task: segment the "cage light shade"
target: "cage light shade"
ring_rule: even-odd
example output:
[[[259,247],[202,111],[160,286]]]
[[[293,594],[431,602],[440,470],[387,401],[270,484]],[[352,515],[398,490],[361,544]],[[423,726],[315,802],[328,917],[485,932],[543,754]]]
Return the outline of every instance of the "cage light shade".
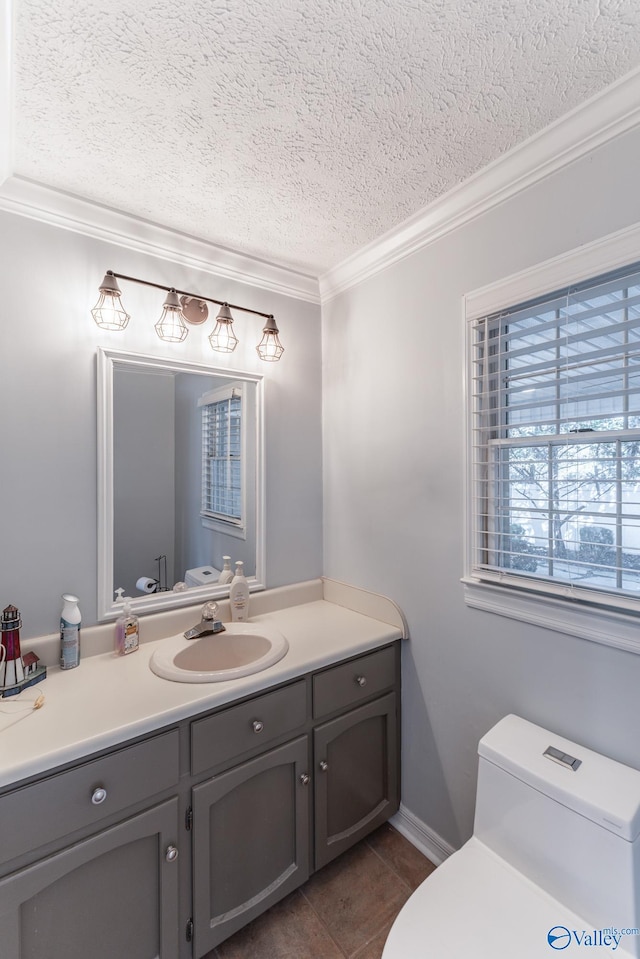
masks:
[[[259,356],[263,361],[272,362],[278,361],[284,351],[284,347],[280,343],[278,335],[279,331],[273,316],[269,316],[263,330],[263,336],[260,342],[256,348]]]
[[[121,302],[121,292],[117,280],[111,271],[107,271],[99,289],[100,295],[95,307],[90,311],[99,328],[114,331],[124,330],[130,320],[130,316],[124,309]]]
[[[221,305],[219,312],[216,318],[216,325],[213,331],[208,338],[212,349],[215,351],[223,353],[230,353],[234,351],[237,345],[238,341],[233,330],[233,318],[227,303]]]
[[[159,320],[155,325],[155,329],[159,338],[168,342],[181,342],[186,338],[188,331],[182,315],[180,299],[176,291],[172,289],[168,293],[163,305],[163,311]]]

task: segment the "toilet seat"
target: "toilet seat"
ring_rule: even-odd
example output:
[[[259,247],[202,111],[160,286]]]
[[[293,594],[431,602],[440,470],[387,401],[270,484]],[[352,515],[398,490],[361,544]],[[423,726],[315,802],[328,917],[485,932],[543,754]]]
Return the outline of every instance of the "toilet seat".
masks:
[[[382,959],[514,959],[552,959],[556,955],[574,956],[579,946],[567,938],[568,952],[562,948],[566,934],[558,929],[555,947],[549,944],[548,933],[557,926],[593,935],[593,926],[577,916],[499,857],[474,836],[425,880],[411,896],[394,922],[383,951]],[[590,959],[621,958],[633,955],[624,948],[625,938],[613,953],[610,947],[594,945],[586,950]]]

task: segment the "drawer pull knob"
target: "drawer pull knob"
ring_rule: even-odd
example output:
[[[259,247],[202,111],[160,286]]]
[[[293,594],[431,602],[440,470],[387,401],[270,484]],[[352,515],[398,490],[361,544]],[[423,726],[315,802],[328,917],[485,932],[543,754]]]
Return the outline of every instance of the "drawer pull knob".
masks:
[[[355,677],[355,681],[358,686],[362,688],[362,687],[366,686],[367,681],[365,676],[361,675]]]
[[[106,800],[107,796],[107,791],[102,787],[96,787],[93,792],[91,796],[91,800],[92,804],[96,805],[100,805]]]
[[[327,761],[323,760],[321,760],[319,764],[321,771],[326,772],[328,769],[328,765]]]
[[[304,773],[300,775],[299,780],[301,784],[305,786],[310,784],[311,778],[309,774],[305,773]]]
[[[264,724],[263,722],[258,720],[254,720],[252,724],[252,726],[254,733],[258,733],[262,731],[264,728]]]
[[[170,845],[166,848],[165,857],[167,862],[173,862],[178,859],[179,852],[176,846]]]

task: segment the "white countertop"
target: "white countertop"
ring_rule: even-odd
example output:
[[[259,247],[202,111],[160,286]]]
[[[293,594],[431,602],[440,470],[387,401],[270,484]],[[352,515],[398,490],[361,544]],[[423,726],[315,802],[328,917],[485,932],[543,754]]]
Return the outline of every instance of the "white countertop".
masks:
[[[0,787],[7,786],[184,719],[289,680],[300,675],[407,636],[401,615],[386,617],[394,622],[385,622],[341,605],[351,588],[335,584],[335,602],[322,599],[252,616],[249,621],[271,623],[289,640],[289,651],[282,660],[264,671],[229,682],[195,684],[174,682],[157,677],[149,668],[149,659],[163,639],[141,644],[138,651],[123,657],[110,652],[83,658],[78,668],[65,671],[49,666],[47,679],[14,698],[25,702],[43,692],[46,701],[41,709],[20,711],[7,700],[0,699]],[[354,607],[361,609],[369,594],[358,590]]]

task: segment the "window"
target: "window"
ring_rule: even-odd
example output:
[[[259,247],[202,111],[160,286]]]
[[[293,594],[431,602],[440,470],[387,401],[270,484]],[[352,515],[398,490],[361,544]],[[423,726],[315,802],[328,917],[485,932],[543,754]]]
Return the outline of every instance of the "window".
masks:
[[[623,610],[640,612],[640,264],[587,282],[521,306],[475,319],[471,322],[472,466],[472,497],[471,576],[477,580]]]
[[[202,501],[201,514],[206,525],[218,528],[220,523],[240,527],[244,525],[243,506],[243,445],[242,392],[239,387],[215,391],[206,394],[199,399],[202,415]]]

